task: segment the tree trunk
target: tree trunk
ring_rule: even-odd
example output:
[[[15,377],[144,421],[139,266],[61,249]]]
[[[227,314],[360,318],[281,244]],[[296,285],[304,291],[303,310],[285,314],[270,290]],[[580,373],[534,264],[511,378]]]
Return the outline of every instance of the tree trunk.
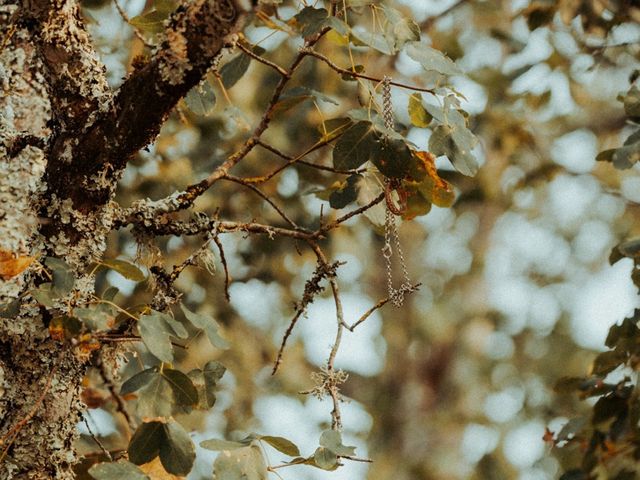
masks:
[[[76,437],[76,426],[84,407],[80,400],[80,385],[91,362],[91,352],[82,351],[74,343],[52,340],[47,327],[54,316],[73,314],[73,308],[87,304],[94,292],[93,278],[86,273],[88,264],[102,258],[107,236],[117,218],[118,208],[112,201],[115,186],[129,158],[154,139],[167,115],[184,94],[201,80],[241,20],[241,8],[230,0],[194,0],[178,8],[169,19],[163,42],[146,65],[133,72],[117,92],[111,92],[106,82],[105,72],[81,20],[78,2],[71,0],[0,0],[0,253],[0,259],[32,257],[43,263],[46,256],[60,257],[72,267],[76,281],[73,291],[46,309],[29,292],[46,279],[36,261],[22,274],[0,276],[0,307],[20,299],[17,313],[3,313],[0,319],[0,479],[73,479],[73,466],[77,459],[73,444]]]

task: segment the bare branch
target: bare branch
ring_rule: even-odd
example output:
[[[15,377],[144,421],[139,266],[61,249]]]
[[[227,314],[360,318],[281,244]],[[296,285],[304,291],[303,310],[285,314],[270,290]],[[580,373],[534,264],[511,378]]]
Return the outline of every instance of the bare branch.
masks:
[[[325,56],[310,48],[304,48],[300,50],[311,56],[318,58],[326,64],[332,69],[338,73],[356,78],[360,78],[365,79],[379,83],[383,82],[383,79],[371,76],[350,70],[339,67]],[[429,93],[435,96],[435,90],[427,88],[414,86],[392,81],[388,82],[394,86],[415,91]]]

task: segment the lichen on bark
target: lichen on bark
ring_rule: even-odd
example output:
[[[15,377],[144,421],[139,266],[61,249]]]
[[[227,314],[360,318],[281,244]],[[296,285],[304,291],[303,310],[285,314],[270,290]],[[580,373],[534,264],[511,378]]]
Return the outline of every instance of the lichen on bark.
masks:
[[[0,57],[0,249],[17,255],[34,257],[44,264],[44,256],[62,257],[73,269],[76,279],[74,290],[64,301],[46,309],[28,293],[44,280],[37,262],[24,272],[5,281],[0,280],[0,305],[20,299],[19,312],[11,318],[0,318],[0,479],[73,479],[73,464],[78,460],[74,448],[76,428],[84,407],[80,399],[81,383],[90,363],[86,355],[80,355],[72,342],[58,342],[50,337],[47,326],[55,314],[69,313],[69,308],[89,303],[95,290],[86,266],[101,258],[119,209],[112,201],[115,189],[126,163],[138,150],[154,140],[171,109],[202,78],[225,43],[225,36],[237,30],[240,18],[236,4],[228,0],[197,0],[183,4],[169,19],[165,39],[146,66],[133,72],[116,93],[107,86],[105,71],[85,29],[77,0],[0,0],[0,43],[5,41]]]

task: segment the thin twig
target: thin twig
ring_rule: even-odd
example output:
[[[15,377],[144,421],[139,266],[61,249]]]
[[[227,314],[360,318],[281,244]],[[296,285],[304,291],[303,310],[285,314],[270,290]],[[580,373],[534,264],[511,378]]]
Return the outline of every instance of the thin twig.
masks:
[[[352,325],[344,324],[345,328],[352,332],[362,323],[370,317],[370,315],[388,303],[391,299],[390,296],[379,301],[372,307],[368,310],[354,323]],[[412,291],[417,290],[421,285],[421,283],[417,283],[411,287]]]
[[[385,199],[385,194],[383,191],[382,193],[365,205],[346,214],[338,218],[334,221],[318,229],[315,233],[319,236],[323,236],[327,232],[337,227],[341,224],[353,217],[358,215],[368,210],[381,202]]]
[[[237,45],[239,49],[240,49],[249,56],[257,61],[266,65],[274,69],[281,75],[284,77],[288,75],[288,71],[271,61],[262,57],[243,45],[242,43],[238,42]]]
[[[258,144],[259,145],[286,160],[289,162],[285,167],[287,167],[292,164],[296,163],[320,170],[323,170],[335,173],[349,175],[361,173],[367,170],[366,168],[346,170],[341,170],[326,166],[312,163],[300,159],[312,152],[308,150],[302,154],[295,157],[284,153],[275,147],[259,139]],[[313,147],[314,150],[324,145],[315,144]],[[270,180],[275,174],[273,173],[267,176]],[[275,172],[278,173],[281,169]]]
[[[130,19],[127,14],[124,10],[119,4],[118,0],[113,0],[117,10],[124,22],[128,24],[132,29],[135,35],[145,46],[149,48],[153,48],[154,46],[153,44],[149,43],[138,29],[138,28],[131,24]]]
[[[98,446],[106,457],[112,462],[114,460],[109,452],[100,441],[94,433],[89,424],[88,419],[86,415],[83,415],[83,421],[90,435],[93,440]]]
[[[340,396],[338,384],[333,380],[335,377],[335,370],[334,365],[335,359],[341,344],[344,328],[344,317],[343,310],[338,283],[334,277],[330,277],[329,280],[333,296],[336,309],[336,317],[337,323],[336,336],[329,355],[326,369],[329,379],[329,383],[325,385],[328,392],[331,397],[333,405],[333,409],[331,413],[332,419],[332,429],[340,431],[342,426],[340,407]],[[316,244],[310,242],[320,264],[328,265],[327,259],[320,247]]]
[[[204,180],[187,188],[183,195],[179,196],[178,203],[182,209],[190,207],[196,199],[211,187],[215,183],[229,173],[230,169],[249,154],[258,143],[261,136],[268,128],[275,112],[275,108],[281,97],[286,86],[299,66],[307,55],[305,52],[299,52],[293,60],[285,74],[283,74],[275,88],[271,98],[259,123],[251,135],[237,152],[231,155],[220,165]],[[331,28],[326,27],[305,42],[305,46],[309,48],[316,44]]]
[[[263,192],[254,185],[247,183],[244,179],[231,175],[227,174],[221,178],[226,180],[242,185],[251,190],[258,195],[270,205],[282,218],[285,222],[289,224],[292,228],[297,229],[299,228],[297,224],[291,219],[286,214],[280,207]]]
[[[98,370],[105,386],[106,386],[116,404],[116,411],[120,413],[125,419],[131,431],[135,431],[135,425],[127,409],[125,400],[118,393],[112,380],[105,367],[104,362],[101,357]]]
[[[218,235],[214,235],[212,238],[218,249],[219,250],[220,258],[225,274],[225,282],[224,287],[225,297],[228,302],[230,302],[230,296],[229,289],[231,278],[228,267],[226,258],[221,240],[219,239]]]
[[[305,47],[299,50],[309,55],[318,58],[326,64],[332,69],[338,73],[356,78],[361,78],[379,83],[383,82],[383,79],[360,73],[340,67],[331,61],[330,59],[309,47]],[[405,89],[421,92],[429,93],[435,96],[435,90],[428,88],[409,85],[400,82],[390,81],[389,83],[394,86]]]

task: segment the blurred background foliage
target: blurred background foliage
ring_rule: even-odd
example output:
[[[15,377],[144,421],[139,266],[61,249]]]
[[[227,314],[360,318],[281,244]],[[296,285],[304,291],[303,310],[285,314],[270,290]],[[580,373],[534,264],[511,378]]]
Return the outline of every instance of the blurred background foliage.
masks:
[[[581,464],[587,439],[557,449],[554,438],[567,420],[589,415],[593,402],[553,390],[561,376],[587,376],[611,325],[629,315],[638,304],[630,258],[609,266],[609,252],[621,241],[639,235],[640,174],[636,167],[618,171],[609,161],[595,162],[599,152],[620,147],[634,130],[619,95],[629,92],[640,57],[640,7],[631,0],[500,1],[389,0],[353,2],[348,21],[364,40],[368,32],[385,32],[376,15],[386,5],[415,20],[424,41],[456,61],[462,74],[450,76],[451,86],[467,99],[460,104],[469,115],[469,127],[481,140],[473,151],[481,167],[476,177],[461,176],[443,156],[436,162],[440,175],[454,186],[456,201],[452,208],[433,207],[428,215],[401,223],[400,234],[412,279],[423,285],[399,310],[387,304],[345,339],[335,365],[348,372],[343,415],[345,444],[357,446],[357,456],[373,458],[373,464],[350,462],[333,473],[300,466],[277,470],[285,479],[552,479]],[[213,410],[176,417],[198,440],[213,438],[237,439],[249,432],[286,436],[311,455],[321,431],[330,425],[331,402],[298,393],[314,387],[311,374],[325,363],[334,334],[335,316],[329,292],[318,298],[296,327],[277,375],[270,376],[278,347],[316,262],[312,252],[289,239],[235,234],[221,236],[232,280],[229,303],[224,296],[224,272],[214,247],[215,273],[189,266],[176,282],[188,307],[214,316],[232,347],[221,353],[200,337],[176,353],[180,369],[188,371],[215,359],[227,366]],[[237,149],[260,118],[279,76],[273,69],[247,57],[234,49],[222,57],[220,68],[170,116],[158,140],[129,165],[119,187],[117,202],[126,206],[139,199],[160,199],[208,175],[226,156]],[[320,139],[323,119],[335,118],[367,102],[370,91],[362,82],[346,81],[322,62],[307,58],[291,83],[324,93],[337,104],[310,99],[277,112],[264,140],[293,155]],[[347,262],[337,270],[348,321],[353,321],[387,294],[379,211],[350,221],[322,243],[330,259]],[[85,13],[114,88],[145,52],[141,39],[153,43],[156,24],[168,2],[119,1],[131,24],[126,24],[111,1],[85,0]],[[339,214],[329,206],[328,193],[342,177],[297,163],[260,186],[296,223],[314,228]],[[245,30],[242,41],[261,47],[260,54],[279,65],[288,65],[302,43],[293,16],[305,6],[328,7],[322,1],[265,1],[261,13]],[[435,80],[405,53],[385,55],[373,48],[352,46],[333,30],[316,47],[337,66],[362,65],[365,73],[413,85],[430,86]],[[274,210],[253,192],[232,182],[219,182],[196,202],[195,209],[229,220],[282,224]],[[123,256],[150,265],[158,255],[167,267],[180,263],[202,245],[202,238],[167,236],[139,242],[126,230],[111,235],[107,257]],[[88,378],[85,398],[94,398],[86,420],[108,449],[125,449],[130,435],[98,375]],[[408,111],[410,90],[392,88],[395,119],[406,127],[407,139],[427,151],[431,129],[412,126]],[[150,301],[149,288],[108,272],[100,277],[99,292],[114,284],[121,289],[120,304],[130,307]],[[283,163],[277,156],[264,149],[254,151],[232,171],[237,176],[262,176]],[[596,478],[614,478],[631,454],[619,451],[602,460]],[[190,479],[210,478],[214,452],[201,449]],[[331,146],[311,153],[306,160],[331,166]],[[84,435],[80,446],[90,459],[97,449],[91,438]],[[607,375],[619,380],[629,373],[621,366]],[[139,371],[138,362],[131,361],[123,377]],[[281,460],[277,451],[268,450],[271,465]]]

